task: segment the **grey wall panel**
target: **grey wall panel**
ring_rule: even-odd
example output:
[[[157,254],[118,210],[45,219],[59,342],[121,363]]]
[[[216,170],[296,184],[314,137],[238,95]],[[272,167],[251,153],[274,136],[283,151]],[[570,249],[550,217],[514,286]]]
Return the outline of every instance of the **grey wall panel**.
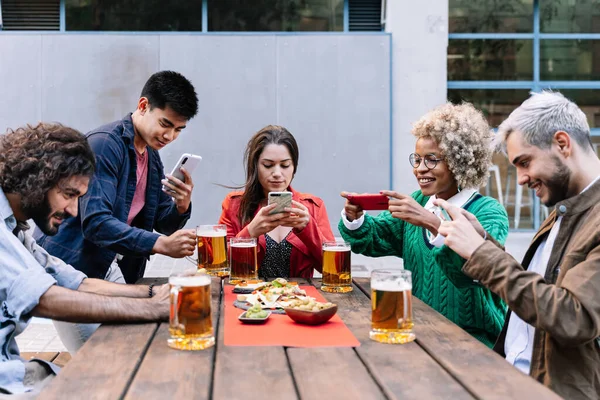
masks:
[[[249,36],[245,35],[229,36],[165,36],[161,37],[161,50],[160,63],[161,69],[173,69],[182,73],[194,83],[199,99],[199,113],[189,124],[178,140],[161,151],[165,168],[170,170],[182,152],[192,152],[203,156],[203,161],[194,176],[193,213],[189,227],[201,223],[216,223],[220,215],[222,200],[230,190],[215,185],[215,183],[228,185],[243,184],[245,176],[242,162],[244,149],[251,135],[266,124],[275,123],[277,114],[276,57],[275,37],[271,35],[265,36]]]
[[[11,127],[42,119],[59,121],[85,132],[116,119],[135,109],[139,94],[147,78],[156,70],[169,69],[181,72],[194,83],[201,103],[199,112],[177,140],[161,151],[164,166],[169,172],[183,151],[199,154],[204,158],[195,174],[194,209],[189,227],[202,223],[216,223],[221,212],[220,204],[229,190],[213,184],[235,185],[244,183],[243,151],[251,135],[267,124],[284,124],[296,137],[300,146],[300,166],[293,185],[299,190],[313,193],[325,199],[334,232],[343,202],[339,195],[340,190],[373,192],[389,186],[390,148],[390,35],[305,35],[191,35],[54,34],[50,35],[0,35],[0,82],[2,89],[0,123]],[[7,57],[17,59],[14,63],[7,62]]]
[[[16,128],[27,123],[38,123],[41,119],[41,100],[40,96],[41,80],[41,62],[40,57],[42,41],[42,37],[38,35],[13,35],[3,34],[0,38],[0,132],[5,132],[7,128]]]
[[[44,35],[41,57],[43,66],[42,73],[43,88],[41,92],[42,104],[42,117],[46,120],[60,121],[85,132],[122,117],[135,109],[143,85],[149,76],[158,70],[158,48],[159,38],[155,35]]]
[[[342,35],[338,36],[278,36],[279,83],[279,123],[287,127],[296,136],[300,150],[300,163],[294,185],[297,189],[315,194],[324,199],[335,233],[344,201],[339,195],[340,191],[373,192],[389,188],[390,154],[389,148],[390,130],[390,91],[389,36],[363,36]]]

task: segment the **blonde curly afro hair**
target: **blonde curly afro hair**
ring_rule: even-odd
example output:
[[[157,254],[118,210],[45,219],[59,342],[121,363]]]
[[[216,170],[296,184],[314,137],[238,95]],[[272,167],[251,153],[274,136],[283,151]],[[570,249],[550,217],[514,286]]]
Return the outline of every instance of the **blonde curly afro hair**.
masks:
[[[437,143],[454,178],[461,189],[468,188],[478,188],[485,185],[489,174],[488,169],[491,164],[493,149],[492,143],[493,135],[487,122],[482,113],[475,108],[471,103],[465,103],[458,105],[447,103],[431,111],[414,123],[412,133],[417,138],[431,138]]]

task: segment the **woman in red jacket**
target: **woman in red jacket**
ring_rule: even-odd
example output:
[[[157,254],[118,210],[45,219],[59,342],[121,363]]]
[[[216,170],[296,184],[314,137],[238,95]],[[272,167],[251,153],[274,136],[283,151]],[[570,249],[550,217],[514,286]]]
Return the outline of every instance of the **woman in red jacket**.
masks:
[[[334,239],[324,203],[320,198],[310,194],[297,192],[290,186],[297,168],[299,155],[297,143],[291,133],[285,127],[270,125],[257,132],[250,140],[247,145],[244,158],[246,165],[246,177],[245,190],[229,193],[222,203],[222,213],[219,223],[227,225],[227,238],[236,237],[258,238],[258,275],[264,278],[281,277],[295,277],[310,278],[313,274],[313,269],[322,270],[322,243]],[[269,215],[269,211],[275,208],[275,204],[267,205],[268,192],[292,191],[292,206],[283,213]]]

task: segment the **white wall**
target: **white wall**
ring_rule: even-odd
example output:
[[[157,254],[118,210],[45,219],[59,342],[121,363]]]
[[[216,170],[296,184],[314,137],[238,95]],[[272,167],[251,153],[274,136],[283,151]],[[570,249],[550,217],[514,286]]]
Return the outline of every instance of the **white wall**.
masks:
[[[392,34],[392,57],[393,93],[392,97],[393,141],[393,188],[399,192],[409,193],[417,189],[417,184],[408,161],[408,155],[414,151],[414,138],[410,133],[413,123],[428,111],[446,101],[447,93],[447,63],[446,59],[448,39],[448,0],[430,0],[422,1],[400,0],[387,0],[386,31]]]

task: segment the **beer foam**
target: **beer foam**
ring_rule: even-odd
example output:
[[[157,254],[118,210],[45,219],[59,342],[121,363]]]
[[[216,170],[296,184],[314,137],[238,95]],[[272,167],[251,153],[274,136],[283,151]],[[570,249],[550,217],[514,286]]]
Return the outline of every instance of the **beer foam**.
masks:
[[[336,246],[334,247],[326,247],[322,250],[325,250],[329,252],[344,252],[349,251],[352,249],[348,246]]]
[[[208,237],[225,237],[226,235],[226,231],[224,230],[220,231],[210,230],[203,231],[205,230],[200,230],[202,231],[197,231],[197,236]]]
[[[256,247],[256,244],[254,243],[232,243],[231,242],[230,247],[241,248],[249,248]]]
[[[371,288],[374,290],[397,292],[409,290],[412,290],[412,284],[402,281],[398,281],[387,280],[383,281],[372,281]]]
[[[210,276],[206,275],[193,275],[191,276],[173,276],[169,278],[169,284],[171,285],[185,287],[194,287],[210,285],[211,281]]]

